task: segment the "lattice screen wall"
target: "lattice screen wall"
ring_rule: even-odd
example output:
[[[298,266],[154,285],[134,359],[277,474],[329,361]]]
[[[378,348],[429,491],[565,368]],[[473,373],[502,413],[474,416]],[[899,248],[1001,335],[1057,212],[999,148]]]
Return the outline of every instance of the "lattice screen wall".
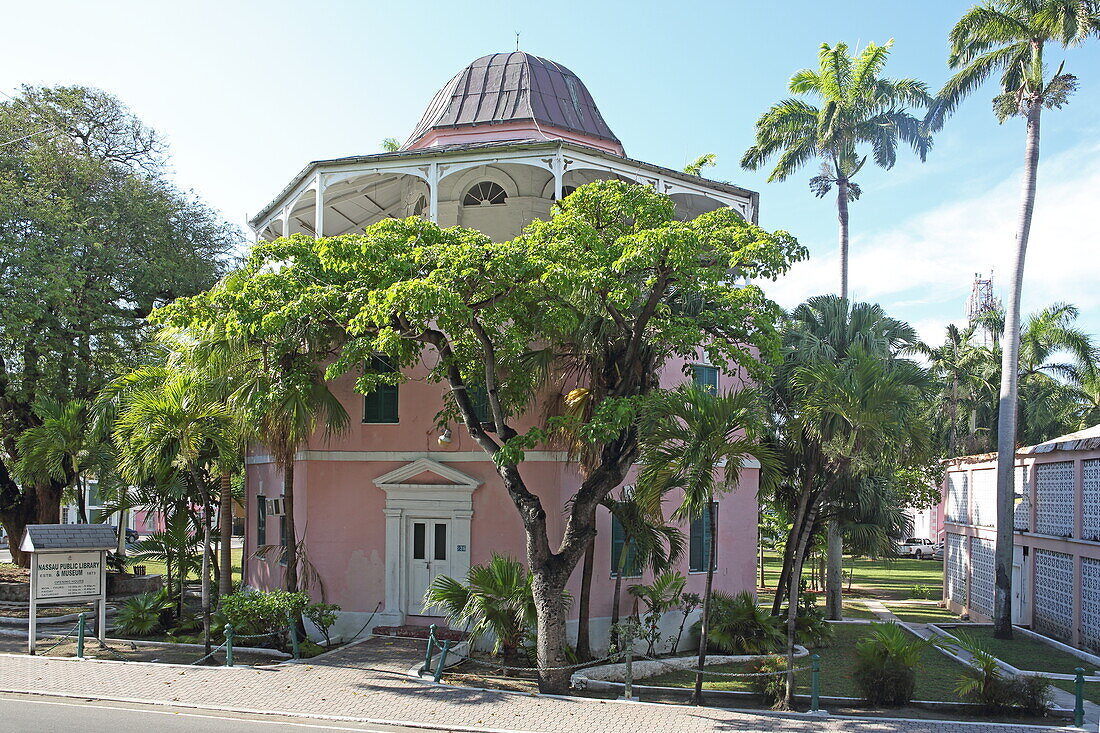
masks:
[[[971,492],[973,496],[971,514],[971,524],[983,526],[994,526],[996,522],[997,509],[996,502],[996,469],[991,469],[975,470],[972,475],[972,481]]]
[[[1082,558],[1081,631],[1081,639],[1082,645],[1094,651],[1100,652],[1100,560],[1088,558]]]
[[[947,520],[963,524],[969,523],[968,508],[969,504],[968,483],[968,476],[966,472],[953,472],[948,474],[948,489]]]
[[[970,607],[982,614],[991,617],[993,613],[994,585],[994,541],[976,537],[970,537]]]
[[[1083,538],[1087,540],[1100,540],[1100,459],[1083,460]],[[1100,624],[1100,619],[1096,622]]]
[[[1072,536],[1074,519],[1074,465],[1071,460],[1061,462],[1037,464],[1035,473],[1036,499],[1036,532],[1064,537]]]
[[[1016,466],[1015,471],[1015,493],[1020,499],[1015,503],[1014,512],[1014,529],[1021,531],[1030,531],[1031,494],[1032,490],[1028,480],[1029,468],[1025,466]]]
[[[1034,627],[1037,631],[1065,641],[1072,637],[1073,597],[1073,555],[1037,549],[1035,553],[1034,612]]]
[[[962,535],[949,532],[946,536],[947,593],[950,600],[962,605],[967,606],[966,586],[967,582],[967,570],[964,551],[966,538]]]

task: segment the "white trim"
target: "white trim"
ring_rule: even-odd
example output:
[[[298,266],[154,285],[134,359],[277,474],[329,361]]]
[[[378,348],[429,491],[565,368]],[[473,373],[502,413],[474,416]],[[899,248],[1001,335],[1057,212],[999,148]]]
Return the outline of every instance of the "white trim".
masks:
[[[407,462],[426,458],[439,463],[492,462],[491,456],[482,451],[343,451],[304,450],[296,452],[295,461],[366,461]],[[569,459],[564,451],[525,451],[525,462],[565,462]],[[274,463],[274,459],[271,455],[261,454],[246,457],[246,465],[260,465]]]

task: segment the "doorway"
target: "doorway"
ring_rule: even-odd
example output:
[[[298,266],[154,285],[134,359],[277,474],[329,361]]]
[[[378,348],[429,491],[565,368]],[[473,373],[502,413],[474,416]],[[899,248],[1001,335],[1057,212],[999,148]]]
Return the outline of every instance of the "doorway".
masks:
[[[408,563],[407,607],[410,614],[435,616],[443,613],[439,608],[424,608],[424,594],[439,575],[451,575],[450,545],[451,541],[451,520],[443,518],[409,518],[408,523],[406,556]]]

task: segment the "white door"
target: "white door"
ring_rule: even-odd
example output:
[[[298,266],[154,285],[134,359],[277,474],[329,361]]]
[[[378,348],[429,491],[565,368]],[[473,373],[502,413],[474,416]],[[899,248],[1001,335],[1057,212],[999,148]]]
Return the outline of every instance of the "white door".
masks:
[[[1026,573],[1024,572],[1025,564],[1022,547],[1016,545],[1013,549],[1012,584],[1013,593],[1012,608],[1012,623],[1017,625],[1030,623],[1029,593],[1028,593]]]
[[[450,574],[450,521],[446,519],[434,519],[410,518],[407,537],[408,578],[407,599],[408,612],[413,615],[440,615],[438,609],[424,608],[423,603],[424,594],[437,576]]]

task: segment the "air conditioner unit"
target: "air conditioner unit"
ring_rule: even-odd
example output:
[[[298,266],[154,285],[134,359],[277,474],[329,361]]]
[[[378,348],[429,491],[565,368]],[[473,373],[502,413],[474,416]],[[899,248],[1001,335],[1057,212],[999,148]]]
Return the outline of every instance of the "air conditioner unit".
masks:
[[[280,497],[281,498],[267,498],[267,514],[271,516],[283,516],[285,513],[285,499]]]

